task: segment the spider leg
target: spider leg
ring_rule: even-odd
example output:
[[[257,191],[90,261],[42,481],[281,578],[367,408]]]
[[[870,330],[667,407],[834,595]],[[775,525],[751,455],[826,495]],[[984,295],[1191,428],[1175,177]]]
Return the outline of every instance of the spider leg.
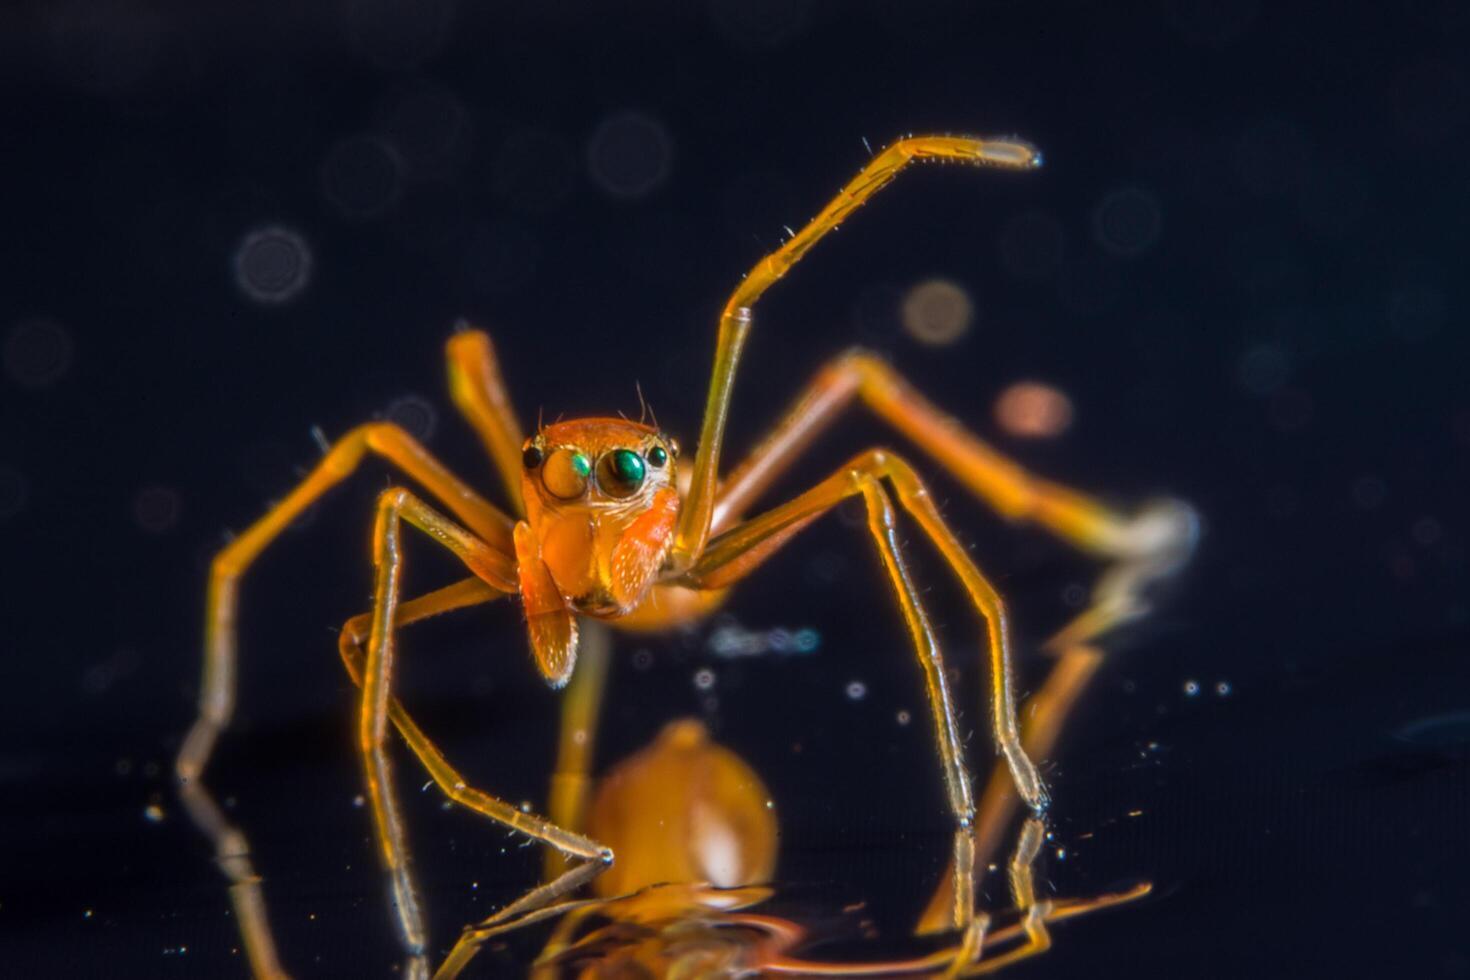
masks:
[[[1194,525],[1186,512],[1146,511],[1139,517],[1129,517],[1076,490],[1033,475],[970,432],[922,396],[882,359],[866,351],[850,350],[826,363],[776,426],[721,485],[712,518],[716,532],[732,523],[766,490],[855,399],[914,442],[981,499],[1011,521],[1031,520],[1080,550],[1110,560],[1135,559],[1188,550]]]
[[[713,541],[688,577],[707,586],[725,586],[752,570],[783,542],[833,502],[833,492],[845,489],[842,480],[849,480],[849,488],[837,497],[851,495],[849,473],[887,479],[902,507],[913,517],[963,586],[986,623],[991,681],[990,697],[994,736],[998,750],[1005,757],[1018,792],[1029,805],[1039,810],[1045,803],[1045,794],[1034,767],[1021,747],[1010,675],[1009,621],[1001,598],[945,522],[920,478],[906,461],[886,450],[870,450],[851,461],[844,469],[817,488],[761,516],[726,531]]]
[[[365,662],[355,676],[362,684],[359,736],[369,797],[379,838],[380,856],[389,875],[402,938],[412,957],[421,957],[427,942],[421,912],[409,869],[405,834],[385,744],[388,721],[396,714],[395,723],[435,780],[453,801],[586,862],[550,885],[539,887],[510,907],[519,914],[549,902],[602,870],[612,859],[611,851],[469,786],[417,728],[391,697],[394,643],[403,561],[400,532],[405,521],[452,551],[473,570],[486,563],[491,547],[402,488],[393,488],[380,495],[373,537],[373,555],[376,572],[375,596]]]
[[[500,817],[486,811],[483,795],[472,789],[413,720],[397,698],[389,699],[388,718],[443,792],[457,802],[499,821]],[[490,936],[536,922],[585,903],[564,903],[515,915],[518,908],[539,895],[535,889],[525,897],[479,925],[469,928],[435,976],[452,977],[459,973],[481,943]],[[469,578],[400,604],[394,622],[398,628],[435,615],[489,601],[504,595],[476,578]],[[361,687],[367,656],[364,648],[369,639],[374,613],[368,612],[350,618],[339,633],[339,654],[353,683]],[[594,675],[604,671],[611,645],[598,624],[589,624],[585,654],[589,658],[578,668],[565,698],[585,701],[585,695],[577,694],[584,670]],[[557,894],[568,894],[602,866],[584,863],[578,867],[579,875],[560,884]],[[527,833],[548,823],[515,811],[529,822],[521,829]],[[581,825],[563,824],[553,812],[550,824],[576,832]]]
[[[236,620],[239,580],[257,556],[312,503],[353,472],[368,451],[383,456],[439,497],[456,516],[483,538],[497,544],[510,545],[510,520],[469,488],[401,429],[388,423],[361,425],[336,442],[310,474],[283,500],[215,556],[211,568],[205,616],[204,667],[197,716],[182,745],[175,763],[181,801],[191,818],[212,843],[217,862],[231,882],[231,894],[253,969],[258,976],[285,976],[270,941],[263,900],[245,836],[227,820],[201,778],[218,737],[232,717],[236,694]],[[497,581],[508,572],[503,558],[491,567],[475,570],[488,580]]]
[[[901,505],[915,519],[959,579],[985,621],[990,657],[993,727],[997,748],[1004,756],[1019,794],[1037,809],[1044,805],[1045,796],[1040,777],[1020,745],[1010,678],[1008,626],[1002,601],[939,516],[921,482],[906,463],[886,451],[875,450],[862,454],[820,484],[786,504],[725,532],[710,543],[702,558],[680,581],[701,588],[722,588],[751,573],[793,535],[842,500],[861,493],[868,507],[868,524],[898,598],[924,673],[950,805],[957,822],[953,871],[955,877],[949,923],[963,929],[973,922],[974,807],[951,697],[939,647],[905,567],[897,541],[893,509],[883,481],[891,485]]]
[[[521,453],[524,439],[489,336],[462,323],[446,344],[446,355],[452,400],[480,437],[503,481],[515,515],[524,515],[521,485]]]
[[[1012,521],[1033,521],[1072,546],[1110,562],[1094,589],[1091,605],[1045,645],[1058,659],[1041,689],[1022,708],[1022,744],[1030,758],[1045,758],[1052,752],[1065,719],[1101,663],[1101,652],[1092,644],[1102,634],[1148,612],[1144,595],[1149,585],[1177,571],[1193,549],[1198,523],[1189,505],[1173,500],[1155,501],[1133,516],[1124,515],[1080,492],[1033,475],[970,432],[923,397],[880,357],[853,349],[827,363],[773,429],[721,485],[712,520],[717,532],[735,522],[855,400],[914,442],[996,511]],[[977,878],[999,846],[1018,803],[1006,772],[993,772],[977,807],[976,848]],[[947,929],[952,876],[944,878],[920,921],[920,933]]]
[[[1020,707],[1022,746],[1032,759],[1051,756],[1067,717],[1103,662],[1103,652],[1093,643],[1098,636],[1136,615],[1135,597],[1140,589],[1139,581],[1163,575],[1147,557],[1116,562],[1101,577],[1089,606],[1044,645],[1056,658],[1041,688]],[[1020,803],[1006,773],[998,769],[992,772],[977,806],[975,865],[977,884]],[[915,929],[919,935],[947,929],[953,875],[946,875],[935,890]]]
[[[693,468],[691,488],[686,496],[670,561],[673,568],[680,571],[694,564],[709,539],[717,489],[720,453],[736,367],[751,324],[751,307],[769,287],[782,278],[818,241],[841,224],[913,161],[951,161],[1028,170],[1040,165],[1040,153],[1019,140],[983,140],[943,136],[921,136],[899,140],[881,151],[809,222],[778,249],[759,260],[728,299],[719,322],[715,360]]]

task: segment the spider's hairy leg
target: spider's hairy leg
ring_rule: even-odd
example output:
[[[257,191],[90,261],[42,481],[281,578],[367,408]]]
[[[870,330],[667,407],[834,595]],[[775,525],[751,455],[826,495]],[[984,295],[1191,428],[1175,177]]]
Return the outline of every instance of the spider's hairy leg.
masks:
[[[433,509],[404,488],[391,488],[380,495],[373,537],[373,558],[376,570],[375,594],[365,661],[356,676],[363,690],[358,732],[369,798],[377,829],[381,858],[390,878],[402,938],[412,958],[421,955],[427,943],[422,917],[408,865],[408,852],[391,769],[385,749],[387,726],[395,711],[391,691],[403,556],[400,528],[405,521],[450,550],[473,570],[499,562],[503,568],[510,559]],[[406,740],[450,798],[480,813],[587,862],[563,876],[569,882],[580,882],[610,864],[612,852],[466,785],[438,751],[399,709],[404,721],[395,721]],[[552,883],[534,891],[515,905],[518,913],[532,910],[527,901],[551,902],[560,895]],[[501,591],[512,592],[515,585],[505,581]]]
[[[735,371],[751,324],[751,308],[766,290],[781,278],[822,238],[837,227],[914,161],[954,161],[1020,170],[1033,169],[1041,164],[1040,153],[1021,140],[986,140],[947,136],[919,136],[899,140],[878,153],[814,218],[775,251],[758,260],[727,300],[720,319],[714,365],[694,462],[692,483],[682,510],[676,540],[671,553],[671,566],[680,571],[693,565],[708,542],[718,483],[720,449],[729,409]]]
[[[844,499],[861,493],[867,503],[870,532],[877,544],[923,668],[950,805],[958,825],[953,872],[955,878],[949,922],[954,927],[968,927],[973,917],[974,807],[957,724],[939,646],[904,565],[896,537],[894,513],[882,480],[890,482],[902,506],[913,516],[963,584],[986,622],[996,746],[1005,757],[1019,794],[1035,807],[1044,805],[1045,796],[1039,776],[1019,744],[1011,686],[1007,629],[1004,609],[999,598],[940,519],[912,470],[891,454],[876,449],[859,456],[823,482],[793,500],[728,531],[713,540],[700,560],[681,580],[694,587],[721,588],[750,574],[804,527]]]
[[[524,438],[489,336],[484,332],[461,322],[445,344],[451,398],[479,436],[501,477],[515,514],[524,515],[521,484],[521,455]]]
[[[181,802],[193,821],[212,843],[217,862],[231,882],[231,894],[253,970],[260,976],[284,975],[269,939],[264,903],[244,833],[229,822],[201,779],[217,739],[230,720],[235,706],[237,653],[235,628],[239,581],[252,562],[290,524],[329,489],[350,475],[369,452],[382,456],[425,487],[480,536],[493,543],[510,543],[510,520],[452,474],[409,435],[394,425],[375,423],[358,427],[336,442],[307,477],[282,500],[213,558],[206,600],[203,674],[196,718],[184,740],[175,763]]]
[[[586,857],[596,845],[577,834],[564,831],[555,821],[541,820],[469,786],[466,781],[416,723],[397,698],[389,698],[388,718],[439,788],[455,802],[565,852],[571,847],[573,856]],[[538,907],[550,900],[539,887],[485,921],[491,924],[468,928],[451,956],[434,976],[455,976],[484,939],[561,912],[564,906]],[[400,604],[393,623],[399,628],[438,614],[490,601],[505,594],[472,577]],[[372,611],[349,618],[339,634],[339,654],[354,685],[362,686],[367,654],[365,648],[371,633],[373,615]],[[591,858],[547,884],[555,890],[554,895],[570,894],[605,867],[600,850],[594,863]],[[594,644],[589,649],[604,649],[606,645]]]
[[[1024,822],[1018,842],[1008,867],[1008,876],[1012,905],[1022,916],[1020,927],[1026,938],[1022,944],[1000,955],[955,971],[954,976],[974,976],[991,973],[1023,959],[1045,953],[1051,946],[1051,937],[1046,925],[1052,911],[1050,901],[1037,899],[1035,892],[1034,864],[1044,842],[1046,831],[1042,821],[1032,815]]]
[[[1167,552],[1152,556],[1146,554],[1113,562],[1101,576],[1088,606],[1043,645],[1055,660],[1040,689],[1020,707],[1022,746],[1032,759],[1049,757],[1054,751],[1066,719],[1102,664],[1105,655],[1095,643],[1100,636],[1141,614],[1139,597],[1148,582],[1172,574],[1178,559]],[[1006,772],[993,771],[977,805],[975,865],[977,881],[981,878],[1020,803]],[[945,930],[952,899],[949,893],[953,876],[946,876],[939,884],[920,918],[915,932],[923,934]]]

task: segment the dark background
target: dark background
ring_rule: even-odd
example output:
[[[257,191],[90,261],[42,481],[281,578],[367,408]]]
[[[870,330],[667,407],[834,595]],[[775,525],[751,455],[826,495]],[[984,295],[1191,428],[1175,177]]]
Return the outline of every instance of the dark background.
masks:
[[[881,144],[904,132],[1019,133],[1044,148],[1048,166],[1032,175],[939,168],[908,173],[762,302],[736,393],[729,456],[751,443],[826,356],[858,341],[885,353],[936,401],[990,435],[993,400],[1013,380],[1038,377],[1068,393],[1076,423],[1054,441],[998,440],[1031,467],[1127,505],[1163,491],[1192,500],[1207,521],[1199,556],[1152,619],[1119,639],[1048,769],[1056,805],[1043,879],[1058,895],[1085,895],[1143,879],[1158,889],[1146,903],[1058,927],[1056,949],[1018,976],[1467,975],[1470,712],[1464,512],[1470,456],[1464,289],[1470,18],[1456,2],[1308,5],[1198,0],[1142,4],[701,2],[674,6],[544,3],[487,15],[470,3],[370,1],[315,5],[91,3],[12,5],[0,14],[0,341],[0,574],[3,578],[0,947],[7,975],[242,976],[224,882],[173,798],[169,763],[193,711],[205,566],[227,527],[243,528],[317,456],[310,426],[338,435],[368,417],[397,417],[490,495],[499,487],[442,388],[441,343],[460,316],[492,330],[524,418],[638,410],[637,382],[667,429],[693,444],[719,306],[744,269],[810,215]],[[847,511],[808,532],[730,602],[728,623],[818,630],[815,655],[728,661],[710,653],[711,630],[621,644],[603,730],[604,764],[646,742],[666,719],[695,713],[764,774],[781,809],[783,878],[818,915],[864,899],[893,950],[941,870],[948,834],[917,673],[855,514]],[[397,957],[357,785],[352,694],[334,658],[332,629],[368,602],[367,525],[388,470],[372,464],[265,555],[244,587],[240,718],[209,772],[253,840],[285,961],[300,976],[383,975]],[[507,605],[428,625],[404,640],[403,696],[476,782],[512,800],[542,799],[557,705],[530,665],[516,611]],[[438,947],[533,879],[539,853],[440,803],[405,759],[410,826]],[[1004,526],[925,461],[949,515],[1015,606],[1025,687],[1042,675],[1034,644],[1062,621],[1093,566],[1033,530]],[[971,330],[948,348],[918,344],[900,326],[901,297],[931,276],[962,284],[977,306]],[[780,488],[794,493],[864,445],[896,438],[856,412]],[[937,562],[915,562],[953,649],[973,649],[977,627]],[[415,547],[411,589],[448,582],[453,566]],[[537,947],[533,935],[483,959],[484,975],[508,974]],[[970,671],[963,687],[977,769],[990,757]]]

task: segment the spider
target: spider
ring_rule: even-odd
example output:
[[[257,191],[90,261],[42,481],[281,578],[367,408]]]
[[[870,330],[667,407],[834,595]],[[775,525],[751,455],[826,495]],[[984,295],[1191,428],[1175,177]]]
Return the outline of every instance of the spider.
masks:
[[[402,943],[413,962],[421,962],[427,938],[385,744],[390,721],[448,798],[549,846],[571,861],[559,876],[527,895],[532,904],[553,902],[614,864],[613,851],[569,825],[587,756],[565,747],[548,818],[533,816],[467,783],[392,695],[396,629],[425,617],[510,596],[520,597],[535,664],[552,687],[567,685],[577,661],[579,617],[630,630],[654,630],[698,620],[801,530],[847,498],[862,497],[869,532],[907,628],[924,681],[947,801],[956,828],[947,923],[957,930],[977,929],[974,895],[975,807],[945,661],[898,542],[896,505],[914,521],[962,586],[984,626],[992,738],[1021,800],[1038,812],[1047,804],[1043,783],[1021,743],[1012,684],[1006,604],[944,519],[914,467],[892,450],[871,448],[789,502],[749,518],[751,507],[847,405],[860,400],[1007,519],[1033,521],[1083,551],[1111,562],[1071,638],[1084,640],[1143,611],[1143,586],[1178,566],[1194,540],[1193,512],[1176,501],[1158,501],[1128,517],[1075,490],[1035,477],[947,417],[876,356],[852,349],[824,366],[785,416],[741,464],[721,475],[721,449],[738,365],[757,300],[814,246],[914,161],[951,161],[1022,171],[1040,166],[1040,153],[1022,140],[922,136],[900,139],[879,153],[803,228],[753,266],[722,309],[705,411],[692,463],[681,457],[676,440],[653,426],[620,418],[587,418],[544,425],[526,439],[509,402],[490,339],[482,331],[461,329],[446,344],[451,397],[483,442],[503,481],[508,507],[496,507],[448,470],[404,431],[388,423],[363,424],[335,442],[301,483],[213,558],[207,587],[203,672],[197,717],[175,762],[183,805],[210,840],[226,877],[252,968],[258,976],[282,976],[245,834],[228,821],[200,778],[235,705],[237,661],[235,625],[241,576],[281,531],[372,452],[400,469],[434,502],[402,486],[381,493],[372,532],[374,608],[344,628],[344,659],[362,690],[358,734],[370,808]],[[406,601],[402,597],[404,523],[455,554],[471,574],[458,583]],[[367,653],[355,671],[345,644],[365,632]],[[564,712],[595,713],[576,698],[566,699]]]

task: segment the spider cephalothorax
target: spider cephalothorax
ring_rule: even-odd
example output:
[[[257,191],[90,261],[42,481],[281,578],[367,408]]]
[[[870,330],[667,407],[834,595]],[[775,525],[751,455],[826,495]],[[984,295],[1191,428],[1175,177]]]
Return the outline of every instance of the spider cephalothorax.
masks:
[[[527,516],[514,530],[520,590],[538,663],[553,684],[564,683],[575,662],[575,613],[611,619],[631,612],[645,600],[672,546],[680,508],[671,442],[650,426],[622,419],[584,419],[548,425],[524,444],[522,490]]]

